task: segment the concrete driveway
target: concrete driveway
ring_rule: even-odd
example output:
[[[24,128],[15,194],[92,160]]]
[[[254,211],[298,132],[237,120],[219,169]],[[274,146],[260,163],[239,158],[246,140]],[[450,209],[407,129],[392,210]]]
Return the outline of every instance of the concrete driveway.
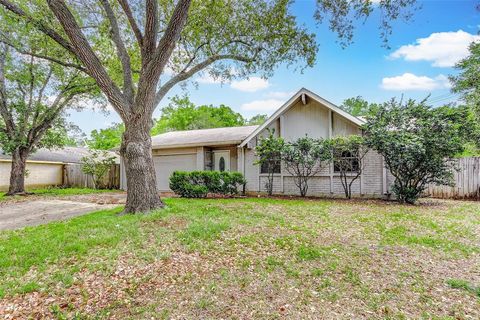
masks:
[[[84,214],[101,210],[110,209],[118,206],[122,203],[107,201],[87,201],[86,196],[78,196],[78,201],[75,197],[61,198],[53,198],[37,199],[26,201],[7,203],[0,206],[0,230],[14,229],[42,224],[58,220],[63,220]]]

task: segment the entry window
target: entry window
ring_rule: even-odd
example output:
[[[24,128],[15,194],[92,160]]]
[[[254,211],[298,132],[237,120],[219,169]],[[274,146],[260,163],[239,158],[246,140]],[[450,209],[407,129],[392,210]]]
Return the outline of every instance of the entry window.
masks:
[[[222,156],[219,160],[219,170],[220,172],[224,172],[225,170],[225,158]]]
[[[226,172],[230,171],[230,152],[225,150],[220,150],[218,151],[214,151],[214,170],[217,171],[222,172]]]

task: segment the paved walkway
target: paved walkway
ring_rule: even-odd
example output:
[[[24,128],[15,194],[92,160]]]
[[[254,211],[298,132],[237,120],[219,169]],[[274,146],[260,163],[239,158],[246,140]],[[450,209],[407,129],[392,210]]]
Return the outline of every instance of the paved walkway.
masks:
[[[4,205],[0,206],[0,230],[15,229],[27,226],[32,226],[46,223],[57,220],[64,220],[76,216],[96,211],[113,208],[120,204],[102,204],[82,201],[53,199],[39,199],[37,200],[27,201],[8,203]]]

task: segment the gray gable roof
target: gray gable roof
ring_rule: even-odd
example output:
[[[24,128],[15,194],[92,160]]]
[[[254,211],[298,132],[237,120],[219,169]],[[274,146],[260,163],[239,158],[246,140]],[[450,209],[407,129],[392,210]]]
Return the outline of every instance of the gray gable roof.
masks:
[[[81,159],[85,156],[89,155],[89,151],[87,148],[77,147],[66,147],[62,148],[58,148],[49,150],[44,148],[39,149],[33,154],[28,157],[28,160],[35,161],[60,162],[67,163],[81,163]],[[11,156],[4,154],[3,150],[0,149],[0,159],[11,160]],[[119,164],[119,158],[117,154],[113,152],[109,152],[118,159],[115,161]]]
[[[183,147],[209,146],[220,145],[239,144],[259,126],[242,126],[240,127],[232,127],[218,128],[194,130],[182,131],[175,131],[169,132],[152,137],[152,148],[155,149]]]
[[[266,128],[273,122],[282,114],[296,103],[300,99],[302,99],[307,96],[317,101],[324,106],[345,118],[355,124],[359,126],[363,125],[365,122],[365,120],[354,116],[347,112],[343,110],[334,104],[328,101],[311,91],[305,88],[302,88],[294,95],[278,109],[261,125],[254,131],[245,138],[240,145],[240,147],[246,146],[249,141],[256,136]]]

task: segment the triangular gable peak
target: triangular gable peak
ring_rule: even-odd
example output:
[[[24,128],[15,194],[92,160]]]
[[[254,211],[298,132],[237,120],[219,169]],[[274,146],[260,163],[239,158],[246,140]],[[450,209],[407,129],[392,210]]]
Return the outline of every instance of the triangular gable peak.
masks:
[[[328,109],[356,125],[359,127],[365,123],[363,120],[356,117],[343,110],[337,106],[321,97],[309,90],[302,88],[295,94],[284,104],[270,117],[269,117],[265,123],[260,126],[255,130],[248,136],[242,142],[238,147],[244,147],[254,138],[267,128],[268,128],[277,120],[283,115],[287,112],[299,102],[301,101],[304,105],[308,103],[309,99],[311,99],[315,101],[322,106]]]

